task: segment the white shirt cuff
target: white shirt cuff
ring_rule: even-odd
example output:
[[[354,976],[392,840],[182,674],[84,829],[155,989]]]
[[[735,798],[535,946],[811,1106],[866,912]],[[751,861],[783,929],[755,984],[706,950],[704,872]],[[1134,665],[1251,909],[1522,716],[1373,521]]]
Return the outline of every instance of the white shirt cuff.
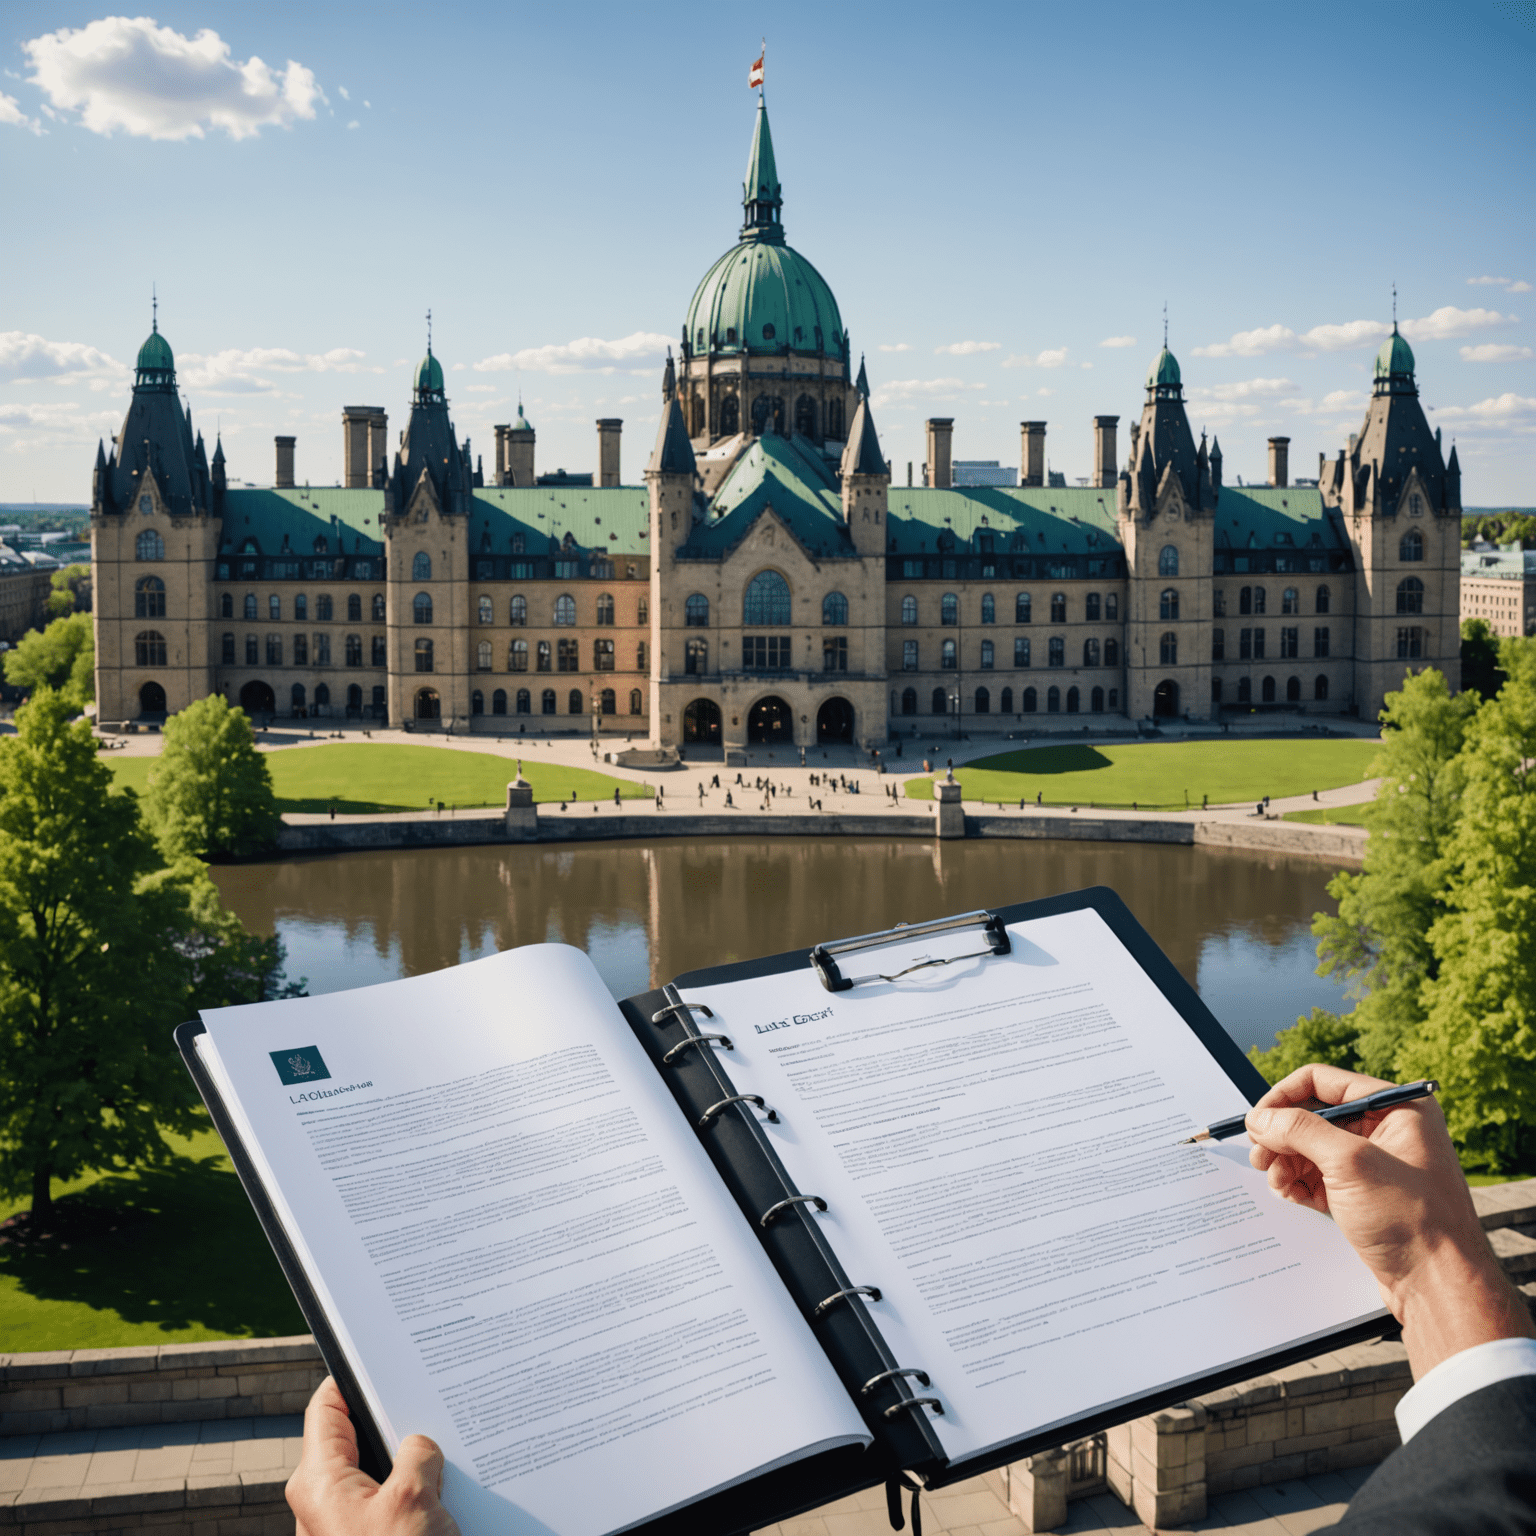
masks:
[[[1395,1415],[1402,1441],[1406,1443],[1440,1413],[1468,1395],[1497,1382],[1524,1375],[1536,1375],[1536,1338],[1505,1338],[1469,1348],[1441,1362],[1416,1383],[1397,1404]]]

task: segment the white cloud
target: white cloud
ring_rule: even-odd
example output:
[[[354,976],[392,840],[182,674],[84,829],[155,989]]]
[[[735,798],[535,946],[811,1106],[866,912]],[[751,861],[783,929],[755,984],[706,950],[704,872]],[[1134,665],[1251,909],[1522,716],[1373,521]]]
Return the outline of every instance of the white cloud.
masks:
[[[1069,348],[1064,348],[1044,350],[1033,356],[1026,354],[1014,354],[1005,359],[1002,366],[1010,368],[1035,366],[1050,368],[1062,366],[1066,361]]]
[[[12,381],[42,379],[64,382],[88,380],[97,388],[122,383],[128,372],[126,366],[93,346],[75,342],[52,342],[39,335],[18,331],[0,332],[0,380]]]
[[[1366,320],[1357,320],[1340,324],[1326,324],[1313,327],[1298,339],[1303,350],[1332,352],[1374,345],[1390,333],[1390,326],[1385,322]]]
[[[1531,284],[1523,280],[1512,280],[1507,277],[1485,275],[1466,279],[1469,286],[1494,286],[1504,288],[1507,293],[1531,292]]]
[[[1137,339],[1133,336],[1112,336],[1101,341],[1098,345],[1104,348],[1123,348],[1134,347],[1137,343]]]
[[[881,386],[872,393],[871,404],[877,410],[885,405],[909,402],[919,398],[936,399],[952,398],[964,390],[983,390],[986,386],[981,382],[969,383],[957,378],[947,377],[927,380],[913,379],[892,381]]]
[[[1204,357],[1258,356],[1274,350],[1288,350],[1295,345],[1297,338],[1294,330],[1279,324],[1264,328],[1235,333],[1226,343],[1215,343],[1193,349],[1194,355]]]
[[[279,72],[254,55],[244,62],[232,59],[230,47],[213,30],[204,28],[190,38],[147,17],[105,17],[78,29],[63,28],[22,43],[32,69],[29,81],[44,91],[53,107],[78,112],[83,127],[106,136],[118,131],[159,140],[202,138],[206,129],[220,129],[237,139],[253,136],[266,126],[287,126],[299,119],[314,119],[316,103],[326,101],[311,70],[292,60]]]
[[[896,353],[907,352],[912,350],[911,344],[903,342],[894,344],[880,344],[877,349],[882,352],[889,353]]]
[[[1453,306],[1443,306],[1422,319],[1410,319],[1402,322],[1401,331],[1412,341],[1453,339],[1481,329],[1513,323],[1518,318],[1483,308],[1466,310]]]
[[[644,360],[659,367],[671,338],[661,334],[638,331],[629,336],[611,341],[588,337],[561,344],[552,344],[489,357],[472,365],[477,372],[518,370],[558,374],[588,372],[615,373],[619,363],[633,364]]]
[[[935,347],[935,353],[962,356],[966,356],[1000,350],[1001,343],[968,340]]]
[[[1522,280],[1511,284],[1507,291],[1511,293],[1520,293],[1532,291],[1532,284],[1526,281]]]
[[[1284,378],[1256,378],[1254,379],[1192,388],[1189,393],[1191,402],[1206,400],[1229,401],[1271,397],[1282,395],[1297,388],[1291,380]]]
[[[1473,346],[1462,346],[1459,350],[1462,360],[1472,362],[1498,362],[1530,359],[1533,354],[1530,347],[1507,344],[1484,343]]]
[[[26,116],[17,100],[0,92],[0,125],[8,125],[22,127],[40,136],[44,131],[39,120]]]
[[[1336,390],[1325,396],[1318,408],[1323,411],[1331,412],[1364,408],[1365,396],[1362,392],[1347,390]]]
[[[343,100],[350,101],[350,95],[346,87],[340,85],[338,88],[339,93]]]
[[[1192,349],[1196,356],[1213,358],[1254,357],[1273,352],[1328,353],[1377,344],[1392,331],[1388,322],[1362,319],[1338,324],[1320,324],[1300,334],[1280,323],[1234,334],[1229,340]],[[1451,339],[1481,328],[1510,323],[1514,318],[1484,308],[1467,310],[1445,305],[1425,318],[1403,320],[1401,330],[1411,341]]]
[[[99,438],[110,434],[121,423],[121,410],[111,409],[88,412],[71,400],[42,404],[0,404],[0,440],[6,452],[22,452],[41,449],[54,450],[66,445],[77,445],[82,455]]]
[[[1492,397],[1468,407],[1442,407],[1437,412],[1437,420],[1444,422],[1457,420],[1480,424],[1495,424],[1536,428],[1536,398],[1520,396],[1509,391],[1497,397]]]
[[[360,128],[360,122],[354,118],[346,124],[348,130],[355,130]]]
[[[336,348],[323,353],[302,354],[284,348],[251,348],[247,349],[227,349],[208,355],[189,353],[180,357],[178,371],[181,382],[189,388],[210,393],[259,394],[277,394],[277,385],[266,375],[308,372],[321,373],[383,373],[382,367],[365,367],[360,360],[366,355],[357,349]]]

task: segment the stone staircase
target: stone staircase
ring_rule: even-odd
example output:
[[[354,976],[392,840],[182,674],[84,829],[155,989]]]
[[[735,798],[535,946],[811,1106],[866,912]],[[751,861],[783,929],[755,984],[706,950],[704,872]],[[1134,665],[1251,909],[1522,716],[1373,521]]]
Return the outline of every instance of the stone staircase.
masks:
[[[145,1532],[160,1536],[292,1536],[294,1525],[282,1488],[299,1457],[302,1409],[324,1373],[312,1338],[301,1338],[0,1355],[0,1536],[69,1536],[73,1533]],[[1392,1409],[1411,1381],[1401,1344],[1384,1339],[1316,1357],[1012,1465],[933,1501],[970,1535],[983,1496],[1006,1502],[1008,1527],[983,1521],[988,1536],[1054,1529],[1068,1521],[1068,1499],[1094,1502],[1112,1494],[1153,1530],[1207,1517],[1209,1500],[1358,1469],[1380,1460],[1398,1444]],[[1536,1179],[1472,1191],[1492,1248],[1536,1311]],[[842,1511],[811,1511],[788,1525],[800,1536],[842,1529]]]

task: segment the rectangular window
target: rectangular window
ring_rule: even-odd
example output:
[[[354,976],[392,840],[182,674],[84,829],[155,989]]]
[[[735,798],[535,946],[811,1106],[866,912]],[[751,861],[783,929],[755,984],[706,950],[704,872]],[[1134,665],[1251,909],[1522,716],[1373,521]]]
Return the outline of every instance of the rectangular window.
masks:
[[[1225,647],[1224,630],[1219,628],[1212,631],[1212,661],[1223,660],[1225,655]]]
[[[993,670],[995,663],[995,647],[991,639],[983,642],[981,646],[980,665],[980,670]]]
[[[371,641],[371,665],[375,667],[384,667],[387,663],[386,638],[381,635],[374,635]]]
[[[923,563],[920,559],[916,560],[903,560],[903,579],[921,579],[923,575]]]
[[[546,674],[552,670],[552,655],[550,642],[546,640],[537,641],[536,664],[536,671]]]
[[[594,642],[594,671],[615,671],[615,656],[614,641],[610,639],[599,639]]]
[[[222,649],[221,660],[224,665],[233,665],[236,661],[236,653],[235,638],[232,633],[225,633],[222,637]]]
[[[685,648],[685,674],[700,676],[708,674],[707,657],[708,641],[701,639],[692,639],[687,642]]]
[[[791,636],[747,636],[743,638],[743,669],[751,671],[772,671],[789,670],[791,666]]]
[[[1030,639],[1026,637],[1016,637],[1014,641],[1014,668],[1027,668],[1031,666],[1030,653]]]
[[[564,560],[558,559],[553,562],[555,579],[564,580],[576,579],[579,575],[579,562],[572,560]]]
[[[914,640],[907,640],[903,642],[902,657],[902,671],[916,672],[919,668],[919,659],[918,642]]]
[[[1402,659],[1419,659],[1422,654],[1422,630],[1418,627],[1405,627],[1397,629],[1397,658]]]
[[[1213,592],[1213,617],[1226,617],[1226,594],[1224,589],[1218,589]]]
[[[1048,666],[1053,667],[1063,667],[1065,662],[1063,637],[1051,637],[1048,643]]]
[[[259,648],[257,636],[247,635],[245,639],[245,655],[246,665],[255,666],[259,664]]]
[[[1240,649],[1239,656],[1241,660],[1250,660],[1253,654],[1252,645],[1252,638],[1253,632],[1251,628],[1243,628],[1240,632]]]
[[[281,634],[267,634],[266,641],[266,661],[269,666],[280,666],[282,662],[282,639]]]
[[[1282,626],[1280,634],[1280,655],[1282,659],[1291,659],[1299,656],[1299,628],[1294,626]]]
[[[308,637],[301,633],[293,636],[293,664],[298,665],[308,665]]]
[[[648,658],[647,641],[639,641],[637,648],[636,670],[643,672],[647,670]]]
[[[1256,627],[1253,632],[1253,659],[1260,660],[1265,659],[1265,630],[1261,627]]]
[[[324,632],[316,632],[314,636],[314,664],[318,666],[330,665],[331,660],[329,634]]]
[[[577,641],[573,638],[558,640],[557,659],[557,671],[564,673],[573,673],[579,671],[579,650]]]
[[[1328,626],[1320,626],[1314,628],[1314,657],[1325,658],[1330,655],[1330,631]]]
[[[839,672],[846,672],[848,667],[847,638],[842,636],[823,638],[823,652],[822,669],[824,673]]]

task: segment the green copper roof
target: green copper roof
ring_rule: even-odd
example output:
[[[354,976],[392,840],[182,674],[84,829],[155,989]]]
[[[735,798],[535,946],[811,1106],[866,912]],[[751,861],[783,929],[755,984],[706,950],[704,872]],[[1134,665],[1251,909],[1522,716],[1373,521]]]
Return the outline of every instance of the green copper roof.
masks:
[[[510,430],[514,432],[534,432],[533,424],[525,418],[523,407],[520,401],[518,408],[517,417]]]
[[[786,351],[843,359],[843,327],[837,303],[828,284],[808,260],[786,245],[748,239],[729,250],[713,264],[698,287],[687,311],[686,329],[690,344],[697,353],[778,353]]]
[[[1181,372],[1176,359],[1165,344],[1148,374],[1147,387],[1181,384]]]
[[[1377,355],[1375,366],[1375,377],[1380,378],[1396,375],[1412,375],[1415,368],[1414,355],[1407,341],[1398,333],[1395,322],[1393,333],[1384,343]]]
[[[888,504],[888,538],[892,553],[910,555],[939,553],[950,536],[961,553],[976,547],[973,541],[980,531],[993,534],[997,553],[1017,552],[1039,555],[1120,553],[1122,548],[1116,532],[1116,492],[1111,489],[1074,487],[1010,488],[970,487],[955,489],[891,487]]]
[[[760,238],[782,240],[783,236],[778,213],[782,199],[765,102],[760,97],[748,167],[743,188],[743,200],[748,228],[757,230]]]
[[[614,556],[643,554],[648,550],[649,493],[644,486],[615,487],[489,487],[475,490],[469,517],[469,559],[472,578],[475,556],[483,552],[488,535],[491,552],[503,555],[512,551],[512,538],[521,535],[527,556],[549,555],[551,538],[562,544],[568,533],[575,548],[585,554],[601,552]]]
[[[220,554],[238,553],[248,540],[254,540],[261,555],[274,556],[287,553],[306,559],[320,553],[316,540],[326,539],[325,555],[383,555],[383,545],[378,536],[378,519],[384,508],[384,493],[379,489],[305,488],[292,490],[232,488],[226,491]]]
[[[707,520],[692,530],[685,550],[704,558],[720,558],[748,532],[759,516],[770,507],[812,557],[851,556],[854,551],[843,530],[841,494],[830,466],[806,439],[771,434],[754,440],[729,471],[712,500]]]
[[[1312,550],[1337,550],[1347,547],[1339,531],[1326,514],[1320,490],[1314,487],[1238,487],[1224,485],[1212,514],[1215,548],[1240,551],[1249,548]]]
[[[139,350],[136,365],[139,370],[172,371],[174,367],[173,353],[167,341],[159,332],[156,326]]]
[[[418,368],[415,378],[415,388],[419,391],[443,392],[444,388],[444,375],[440,364],[431,351],[430,347]]]

